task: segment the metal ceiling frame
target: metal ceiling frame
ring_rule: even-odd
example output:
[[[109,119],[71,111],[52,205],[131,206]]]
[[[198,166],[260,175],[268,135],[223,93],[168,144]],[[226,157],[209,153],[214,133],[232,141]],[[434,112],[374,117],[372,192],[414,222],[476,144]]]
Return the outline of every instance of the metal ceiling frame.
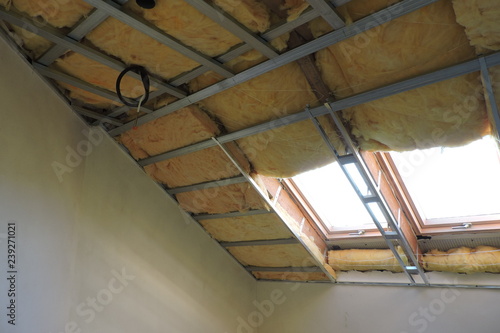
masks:
[[[349,153],[341,156],[337,150],[331,142],[317,118],[310,113],[310,118],[319,133],[343,172],[373,221],[391,251],[406,275],[412,284],[416,283],[412,275],[416,273],[420,276],[425,285],[429,285],[428,280],[404,234],[400,228],[398,219],[396,219],[364,161],[337,113],[333,111],[327,102],[326,107],[336,126],[339,130],[346,148]],[[365,185],[369,193],[363,194],[353,177],[347,169],[348,164],[355,166],[362,178]],[[383,214],[391,231],[386,231],[382,225],[375,213],[369,205],[374,202]],[[414,266],[409,266],[405,263],[392,242],[397,241]]]
[[[345,27],[345,21],[341,17],[336,11],[334,5],[324,0],[306,0],[313,8],[319,12],[322,17],[331,27],[335,29],[339,29]]]
[[[0,18],[10,23],[24,28],[56,44],[36,61],[43,65],[48,66],[59,56],[68,50],[74,51],[102,64],[118,71],[121,71],[126,68],[125,64],[110,57],[103,53],[79,43],[82,38],[109,15],[102,10],[96,9],[86,18],[77,24],[67,35],[63,35],[56,29],[49,26],[41,27],[29,17],[12,10],[8,12],[0,7]],[[181,98],[186,96],[187,94],[177,87],[202,74],[210,69],[200,66],[189,72],[181,74],[167,83],[158,78],[152,77],[152,86],[157,89],[150,93],[150,98],[154,98],[162,94],[167,93],[175,97]],[[319,16],[315,10],[311,9],[306,11],[294,21],[284,23],[262,34],[262,38],[269,41]],[[251,45],[245,44],[238,46],[224,54],[215,58],[218,62],[226,62],[252,49]],[[126,112],[130,109],[127,105],[115,109],[106,115],[107,119],[118,116]],[[140,79],[139,75],[130,71],[127,75]],[[125,3],[125,0],[115,0],[115,2]],[[83,85],[81,89],[87,89]]]
[[[88,17],[76,25],[67,35],[67,37],[80,42],[83,37],[106,19],[108,15],[102,11],[98,10],[94,10]],[[47,51],[37,60],[40,64],[48,66],[68,50],[63,45],[56,44]]]
[[[249,266],[245,266],[246,270],[252,272],[258,271],[263,272],[292,272],[296,273],[301,272],[322,272],[322,271],[319,267],[315,266],[309,266],[299,267],[295,266],[291,267],[271,267]]]
[[[257,215],[266,214],[270,214],[273,212],[263,209],[251,209],[253,210],[243,211],[239,211],[226,213],[214,214],[196,214],[192,215],[193,218],[198,221],[202,220],[215,219],[227,218],[244,216]]]
[[[266,61],[251,68],[194,93],[157,110],[138,119],[137,125],[141,125],[145,123],[163,116],[195,103],[201,100],[223,91],[261,75],[315,52],[361,33],[433,3],[439,0],[404,0],[359,20],[350,25],[338,30],[331,32],[282,54],[275,58]],[[110,135],[115,136],[134,127],[136,122],[132,121],[122,126],[110,131]],[[92,2],[100,2],[100,0],[92,0]]]
[[[124,70],[127,66],[127,65],[117,60],[83,44],[67,36],[60,33],[58,29],[53,28],[47,25],[42,27],[37,25],[32,19],[13,11],[8,12],[4,9],[0,7],[0,18],[10,23],[28,30],[46,39],[67,50],[71,50],[93,60],[120,72]],[[158,87],[159,90],[180,98],[186,96],[186,93],[178,88],[169,85],[153,77],[151,79],[154,87]],[[135,78],[140,80],[140,76],[136,73],[130,72],[130,75]],[[151,93],[151,97],[155,97],[155,92]]]
[[[481,70],[480,62],[483,57],[487,67],[500,65],[500,51],[493,54],[465,62],[399,82],[382,87],[329,103],[333,111],[338,111],[410,90],[439,82]],[[217,137],[217,140],[222,143],[226,143],[263,132],[309,119],[309,111],[316,117],[328,114],[327,108],[323,105],[311,109],[290,115],[264,123],[231,133]],[[209,139],[204,141],[153,156],[138,161],[141,166],[144,166],[212,147],[217,146],[213,141]],[[108,132],[112,135],[113,131]]]
[[[171,188],[164,189],[170,194],[174,194],[193,191],[197,190],[201,190],[211,188],[224,186],[246,182],[246,178],[243,176],[238,176],[234,177],[201,183],[186,186]]]
[[[220,147],[233,164],[246,179],[261,198],[282,221],[292,234],[295,238],[303,247],[309,254],[316,264],[322,271],[332,282],[336,282],[336,278],[325,268],[323,264],[315,255],[313,251],[302,238],[299,231],[292,229],[287,222],[287,217],[280,210],[276,208],[276,202],[270,199],[268,195],[256,182],[244,169],[238,162],[231,152],[221,143],[214,138],[212,138],[216,144]],[[326,263],[326,252],[323,256]]]
[[[168,35],[159,28],[138,16],[124,12],[121,7],[112,1],[108,0],[83,0],[98,9],[102,10],[111,16],[125,24],[132,27],[157,41],[162,44],[174,50],[196,62],[223,76],[228,78],[233,76],[235,74],[219,62],[188,46]]]
[[[254,246],[258,246],[281,245],[292,245],[299,244],[299,241],[295,238],[287,238],[285,239],[276,239],[262,240],[240,241],[225,242],[225,241],[220,242],[221,246],[226,247],[237,247]]]

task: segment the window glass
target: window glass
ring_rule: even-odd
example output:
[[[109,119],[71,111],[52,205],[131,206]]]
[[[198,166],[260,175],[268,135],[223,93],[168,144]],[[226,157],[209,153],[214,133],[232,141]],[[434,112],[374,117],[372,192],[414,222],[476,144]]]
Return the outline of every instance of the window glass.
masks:
[[[333,232],[336,228],[344,229],[372,229],[376,228],[375,224],[343,172],[337,163],[333,163],[326,166],[299,175],[292,178],[296,185],[328,229]],[[366,192],[366,186],[362,179],[355,179],[356,183],[365,187],[361,190]]]
[[[500,189],[500,156],[497,143],[493,137],[488,136],[462,147],[452,148],[436,148],[400,153],[390,153],[412,199],[424,219],[430,219],[473,216],[495,214],[500,213],[500,203],[498,194]]]

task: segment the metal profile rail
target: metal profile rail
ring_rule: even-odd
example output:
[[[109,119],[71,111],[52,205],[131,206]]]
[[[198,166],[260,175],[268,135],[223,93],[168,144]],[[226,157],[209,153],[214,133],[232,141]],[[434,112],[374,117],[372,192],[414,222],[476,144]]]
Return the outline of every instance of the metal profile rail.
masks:
[[[254,246],[258,246],[281,245],[286,245],[297,244],[300,242],[295,238],[288,238],[284,239],[280,239],[258,240],[245,241],[227,242],[220,242],[220,245],[224,247],[237,247]]]
[[[332,282],[336,281],[335,277],[324,267],[322,262],[315,256],[315,254],[309,247],[302,239],[297,231],[289,227],[284,221],[286,221],[286,216],[278,210],[276,208],[276,203],[269,198],[267,194],[260,187],[256,182],[241,166],[229,150],[222,144],[214,138],[211,139],[223,150],[226,155],[240,172],[244,176],[254,189],[267,204],[271,209],[287,226],[291,232],[297,240],[303,246],[313,259],[316,264],[320,267],[322,271]]]
[[[223,76],[228,78],[234,75],[231,71],[222,64],[211,58],[206,56],[190,47],[183,44],[167,34],[160,29],[148,22],[138,17],[134,17],[125,12],[118,6],[114,2],[106,0],[83,0],[86,2],[97,8],[102,10],[109,14],[109,15],[122,22],[147,35],[162,44],[180,53],[206,67]]]
[[[273,213],[269,211],[264,209],[253,209],[255,210],[241,211],[233,212],[217,214],[198,214],[192,215],[193,219],[198,220],[196,221],[202,220],[217,219],[228,218],[244,216],[259,215],[264,214],[268,214]]]
[[[93,85],[87,82],[56,70],[34,62],[33,66],[39,73],[46,77],[56,80],[64,82],[76,87],[87,91],[99,96],[103,97],[112,101],[118,101],[117,95],[113,92]]]
[[[331,32],[282,54],[275,58],[259,64],[251,68],[196,92],[188,96],[159,109],[150,114],[145,115],[138,119],[137,124],[141,125],[145,123],[176,111],[182,108],[193,104],[199,101],[266,73],[279,67],[290,63],[322,49],[357,35],[397,18],[426,6],[438,0],[404,0],[368,16],[340,29]],[[135,122],[132,121],[120,127],[113,130],[109,135],[116,135],[128,130],[134,126]],[[103,3],[98,0],[93,0],[92,2]]]
[[[487,97],[489,100],[491,108],[492,116],[494,122],[493,126],[496,132],[497,138],[500,138],[500,116],[498,106],[493,89],[492,82],[490,74],[488,70],[488,65],[483,57],[479,59],[480,63],[481,74],[483,79],[484,86],[486,90]]]
[[[324,106],[328,109],[329,113],[340,132],[343,140],[349,153],[346,155],[340,155],[329,139],[328,136],[315,116],[310,113],[310,118],[330,150],[358,196],[365,207],[389,248],[402,268],[404,273],[408,278],[412,284],[416,284],[412,274],[418,273],[424,283],[428,285],[428,281],[424,271],[420,266],[409,244],[399,226],[397,221],[375,182],[357,149],[351,139],[341,120],[327,102]],[[347,169],[347,164],[353,164],[359,172],[369,193],[363,193],[354,179]],[[379,220],[374,210],[370,207],[370,203],[376,203],[383,214],[391,231],[386,231]],[[410,260],[414,264],[411,266],[406,265],[392,242],[393,240],[397,240]]]
[[[339,15],[336,11],[333,5],[328,2],[324,0],[306,0],[313,8],[319,12],[322,17],[332,28],[336,29],[340,29],[346,25],[343,19]]]
[[[245,266],[245,269],[250,272],[254,271],[267,272],[295,272],[293,273],[300,272],[322,272],[321,268],[320,268],[316,266],[310,266],[298,267],[294,266],[286,267],[271,267],[249,266]]]
[[[170,194],[174,194],[199,190],[211,188],[218,187],[246,182],[246,178],[243,176],[239,176],[235,177],[218,180],[212,181],[196,184],[173,188],[169,188],[165,190]]]
[[[122,124],[121,122],[104,114],[99,113],[79,106],[73,105],[70,107],[75,111],[80,114],[96,120],[100,123],[108,123],[116,126]]]

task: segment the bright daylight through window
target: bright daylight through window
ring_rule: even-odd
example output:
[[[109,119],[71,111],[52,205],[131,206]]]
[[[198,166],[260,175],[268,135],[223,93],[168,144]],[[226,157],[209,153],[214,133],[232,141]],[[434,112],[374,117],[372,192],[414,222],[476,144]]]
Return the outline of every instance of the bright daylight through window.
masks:
[[[351,185],[337,163],[333,163],[328,165],[293,177],[293,181],[316,214],[329,232],[340,231],[353,230],[376,229],[375,224]],[[360,189],[363,195],[368,194],[366,185],[353,164],[351,169],[348,165],[349,172]],[[372,210],[384,227],[388,225],[380,210],[373,206]]]
[[[378,160],[387,167],[383,169],[392,170],[387,176],[397,183],[396,187],[404,189],[403,195],[410,204],[415,218],[415,222],[424,233],[424,227],[448,227],[441,232],[452,231],[450,224],[460,225],[464,223],[484,223],[484,229],[495,229],[500,227],[500,206],[497,193],[500,186],[500,155],[498,144],[493,137],[488,136],[462,147],[446,148],[435,148],[399,153],[381,154],[391,158]],[[296,188],[297,195],[320,227],[326,234],[377,229],[372,219],[338,164],[333,163],[324,167],[301,174],[292,178],[292,186]],[[368,194],[366,185],[354,164],[346,164],[347,170],[364,196]],[[384,228],[388,226],[378,207],[369,207]],[[405,201],[401,195],[397,201]]]
[[[498,190],[500,186],[500,155],[497,143],[493,137],[488,136],[462,147],[452,148],[434,148],[425,150],[400,153],[390,153],[406,188],[424,223],[429,222],[449,223],[457,221],[456,217],[475,217],[476,221],[488,216],[500,213],[500,205],[498,199]],[[474,222],[473,219],[466,222]]]

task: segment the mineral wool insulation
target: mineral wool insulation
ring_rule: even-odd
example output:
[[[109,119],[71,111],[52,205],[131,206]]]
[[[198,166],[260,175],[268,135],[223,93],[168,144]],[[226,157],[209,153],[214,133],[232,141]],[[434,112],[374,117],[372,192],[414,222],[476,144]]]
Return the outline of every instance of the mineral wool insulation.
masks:
[[[453,5],[460,7],[464,1],[447,1],[443,0],[370,30],[365,34],[339,43],[316,53],[317,64],[324,80],[336,98],[343,98],[377,87],[473,58],[475,53],[462,26],[458,24]],[[478,72],[448,81],[418,89],[346,110],[343,113],[361,147],[365,149],[404,150],[439,145],[461,145],[489,132],[484,100],[478,100],[473,110],[459,125],[451,120],[458,111],[452,107],[481,85]],[[301,111],[308,105],[316,106],[318,101],[297,64],[292,63],[201,101],[199,105],[219,122],[225,131],[231,132],[285,115]],[[238,140],[239,145],[256,172],[270,176],[286,177],[331,162],[329,153],[309,121],[283,127],[283,129]],[[126,63],[143,65],[151,72],[167,80],[200,65],[111,17],[85,37],[85,43],[119,58]],[[158,1],[157,7],[146,11],[130,0],[125,6],[126,10],[141,16],[177,39],[209,56],[220,55],[242,41],[181,0]],[[14,0],[11,5],[31,16],[40,16],[56,27],[70,27],[93,8],[82,1],[55,1]],[[241,1],[236,9],[232,2],[222,0],[214,2],[256,33],[266,31],[277,19],[263,3],[256,1]],[[376,1],[354,0],[339,8],[348,22],[356,21],[374,11],[386,7],[395,1]],[[267,59],[256,51],[251,51],[225,64],[231,69],[240,71]],[[61,58],[54,66],[63,71],[85,79],[86,66],[78,69],[71,53]],[[114,92],[115,73],[94,67],[97,77],[110,78],[89,82]],[[216,73],[208,72],[188,83],[192,92],[222,79]],[[322,19],[317,19],[308,25],[316,37],[330,30]],[[307,8],[307,4],[301,1],[286,3],[291,19]],[[103,99],[94,96],[87,101],[81,90],[64,85],[75,97],[90,103]],[[279,50],[285,50],[288,33],[276,39],[273,45]],[[331,124],[324,120],[324,125],[337,146],[342,146],[335,137]],[[495,35],[494,28],[483,33],[478,27],[471,36]],[[138,94],[125,84],[124,93],[132,97]],[[437,130],[440,134],[438,140],[432,139]],[[467,16],[468,10],[457,14]],[[3,0],[4,5],[12,2]]]
[[[479,246],[475,248],[462,247],[451,249],[447,251],[431,250],[425,253],[421,259],[421,265],[427,271],[434,271],[464,273],[500,273],[500,249],[489,246]],[[385,249],[350,249],[348,250],[339,250],[329,251],[328,256],[328,261],[331,267],[337,271],[348,271],[352,270],[361,271],[372,271],[379,270],[383,271],[402,272],[402,269],[391,250]],[[402,250],[398,247],[398,253],[405,264],[408,265],[408,259]]]
[[[487,54],[500,49],[499,1],[485,0],[440,0],[433,4],[315,53],[316,64],[324,81],[332,92],[332,98],[340,99],[471,59],[480,54]],[[343,111],[342,115],[359,146],[366,150],[408,150],[433,146],[451,146],[464,144],[490,132],[487,109],[479,72],[463,76],[354,107]],[[297,63],[290,63],[197,103],[120,135],[117,140],[126,146],[136,159],[142,159],[304,110],[307,105],[314,107],[320,102]],[[288,177],[333,161],[331,155],[309,120],[238,140],[227,147],[247,172],[273,177]],[[151,73],[167,81],[182,73],[197,68],[199,64],[113,18],[108,18],[84,38],[82,43],[119,59],[127,64],[143,65]],[[185,44],[211,57],[222,54],[242,41],[182,0],[158,0],[155,10],[143,10],[130,0],[124,5],[125,10],[146,20]],[[146,166],[145,170],[155,180],[172,188],[235,176],[239,173],[219,148],[215,147]],[[177,198],[185,210],[196,213],[224,213],[237,210],[266,209],[265,204],[248,184],[235,184],[215,190],[194,191],[178,194]],[[70,28],[92,11],[93,7],[80,0],[0,0],[0,5],[40,19],[57,28]],[[114,93],[117,72],[70,50],[58,59],[51,67]],[[238,1],[214,0],[214,3],[255,33],[263,33],[278,21],[275,14],[261,1],[251,0]],[[249,250],[242,247],[230,250],[241,262],[262,265],[300,264],[310,256],[296,248],[274,248],[275,256],[270,255],[269,249],[255,247]],[[349,24],[398,1],[392,0],[353,0],[337,9]],[[70,98],[98,111],[109,110],[120,104],[59,81],[62,89]],[[222,232],[218,221],[208,220],[203,223],[212,235],[228,241],[235,241],[240,233],[248,236],[246,240],[267,238],[255,231],[256,222],[243,220],[243,227],[234,223],[234,239],[230,231]],[[13,25],[12,30],[35,59],[44,53],[53,43]],[[268,59],[256,51],[250,51],[224,64],[237,73]],[[187,90],[194,92],[221,80],[219,75],[209,71],[187,83]],[[304,1],[280,1],[281,8],[287,10],[289,22],[295,19],[310,6]],[[125,96],[136,97],[142,93],[136,79],[126,77],[121,85]],[[319,17],[306,25],[314,37],[327,33],[331,28]],[[334,146],[343,150],[329,119],[322,117],[321,122]],[[155,109],[175,101],[175,97],[164,95],[148,103],[148,107]],[[272,40],[272,44],[280,53],[288,48],[289,33]],[[265,228],[273,228],[271,234],[282,236],[288,235],[279,224],[268,221]],[[325,275],[301,272],[294,275],[296,279],[324,279]],[[499,67],[489,69],[494,81],[499,82],[500,71]],[[278,272],[259,272],[254,275],[280,277]],[[500,101],[500,89],[496,88],[496,98]],[[258,261],[265,255],[270,262]]]

